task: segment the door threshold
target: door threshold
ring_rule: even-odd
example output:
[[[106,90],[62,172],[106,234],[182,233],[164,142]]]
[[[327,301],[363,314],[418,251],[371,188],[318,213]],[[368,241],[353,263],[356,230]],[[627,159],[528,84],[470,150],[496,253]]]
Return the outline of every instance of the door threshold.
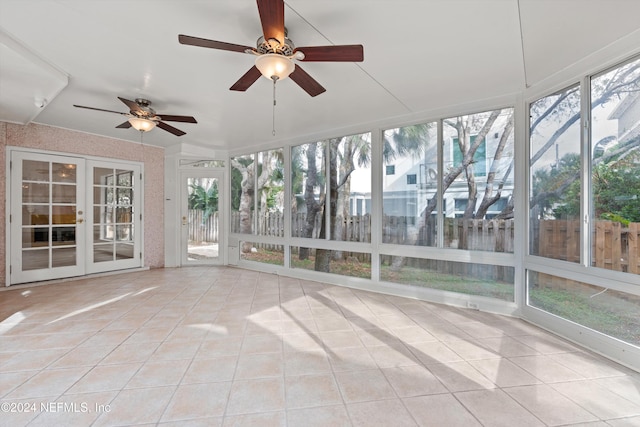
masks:
[[[137,267],[139,268],[134,268],[122,270],[118,270],[91,274],[87,275],[56,279],[10,285],[4,287],[0,287],[0,291],[12,290],[29,288],[53,284],[63,283],[73,281],[95,278],[120,274],[124,274],[136,272],[147,271],[151,269],[148,267]]]

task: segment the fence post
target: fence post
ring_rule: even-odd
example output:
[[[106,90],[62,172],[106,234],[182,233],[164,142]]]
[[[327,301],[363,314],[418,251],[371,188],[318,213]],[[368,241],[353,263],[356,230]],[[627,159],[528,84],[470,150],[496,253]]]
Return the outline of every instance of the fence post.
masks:
[[[628,227],[627,249],[628,259],[628,272],[638,274],[640,271],[638,264],[638,257],[640,254],[638,247],[638,243],[639,241],[638,236],[640,232],[640,223],[630,223]]]

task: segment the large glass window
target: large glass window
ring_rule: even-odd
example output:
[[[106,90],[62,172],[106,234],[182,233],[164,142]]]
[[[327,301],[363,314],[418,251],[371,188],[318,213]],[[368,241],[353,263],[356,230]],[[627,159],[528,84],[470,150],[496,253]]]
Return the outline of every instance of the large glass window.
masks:
[[[331,228],[331,239],[342,241],[370,242],[371,234],[370,225],[371,203],[371,144],[370,133],[365,133],[338,138],[329,140],[329,189]],[[339,254],[334,254],[335,258],[339,258]]]
[[[255,154],[253,154],[231,158],[231,232],[249,234],[253,233],[253,222],[255,187]],[[247,244],[247,249],[251,249]]]
[[[388,256],[381,256],[381,280],[408,285],[460,293],[484,296],[513,302],[514,298],[514,267],[469,263],[407,257],[404,266],[400,269],[394,268],[394,257]]]
[[[514,186],[513,169],[514,156],[513,129],[513,108],[492,111],[443,119],[443,171],[440,178],[443,190],[444,222],[444,246],[451,248],[497,252],[513,252],[513,202],[512,198]]]
[[[437,178],[438,174],[437,149],[437,122],[427,123],[387,130],[384,132],[383,165],[385,172],[383,176],[383,201],[383,242],[407,245],[433,246],[437,244],[436,233],[437,211]]]
[[[591,264],[597,267],[636,274],[640,273],[640,155],[640,60],[635,60],[591,79],[591,191],[590,195],[592,243]]]
[[[275,265],[282,266],[284,265],[284,246],[282,245],[251,242],[241,242],[241,247],[249,246],[251,248],[249,251],[243,252],[240,255],[243,260]]]
[[[573,280],[533,271],[528,271],[528,282],[529,304],[548,312],[629,343],[640,347],[640,330],[638,322],[638,314],[640,310],[640,296],[612,290],[605,287],[596,286]]]
[[[346,276],[371,279],[371,257],[370,253],[350,252],[342,251],[340,259],[330,259],[330,262],[322,266],[326,269],[319,270],[318,260],[324,259],[320,249],[291,247],[291,253],[290,264],[292,268],[302,269],[314,271],[319,271]],[[299,253],[303,250],[309,253],[305,257],[301,257]]]
[[[540,99],[530,105],[530,144],[529,235],[529,254],[580,263],[580,193],[581,189],[580,176],[581,172],[580,151],[580,95],[578,87],[573,87]]]
[[[371,137],[369,133],[334,138],[292,147],[291,155],[292,207],[291,213],[292,223],[292,237],[359,242],[370,242],[371,178]],[[316,271],[332,272],[331,263],[352,259],[349,255],[340,250],[300,248],[293,254],[299,261],[311,263]]]
[[[324,167],[325,149],[325,142],[315,142],[291,147],[291,168],[292,194],[291,214],[292,224],[292,237],[315,238],[319,237],[320,226],[324,212],[325,188],[325,171]]]
[[[258,210],[258,215],[257,234],[261,235],[276,236],[280,237],[284,236],[284,218],[283,214],[284,204],[284,180],[283,149],[278,149],[258,153],[258,174],[257,178]]]

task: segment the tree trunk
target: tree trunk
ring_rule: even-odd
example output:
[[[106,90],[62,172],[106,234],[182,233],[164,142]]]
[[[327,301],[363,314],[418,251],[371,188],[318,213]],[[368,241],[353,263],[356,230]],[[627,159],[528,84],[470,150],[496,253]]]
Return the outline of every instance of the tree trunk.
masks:
[[[318,181],[318,172],[316,163],[317,149],[317,141],[310,144],[306,151],[307,161],[307,175],[305,185],[304,196],[306,208],[306,214],[305,223],[301,237],[309,238],[313,237],[313,231],[315,226],[316,216],[321,211],[323,206],[316,201],[314,191]],[[299,260],[305,260],[309,258],[309,248],[301,248],[299,250]]]
[[[337,213],[338,185],[337,172],[337,150],[340,139],[333,139],[329,141],[329,211],[331,220],[334,221],[336,217]],[[325,249],[316,249],[315,270],[323,272],[330,272],[331,250]],[[325,215],[322,220],[319,238],[322,239],[326,238],[326,234],[328,226]]]
[[[352,137],[344,139],[344,147],[342,159],[340,166],[339,181],[344,183],[338,188],[337,213],[336,218],[332,217],[333,223],[333,232],[332,236],[333,240],[343,240],[344,226],[350,215],[349,207],[350,195],[350,181],[349,176],[355,169],[354,163],[355,147],[355,142]],[[333,259],[338,260],[342,259],[343,255],[342,251],[333,251]]]
[[[252,234],[252,217],[253,199],[255,187],[254,184],[255,161],[245,166],[235,159],[232,159],[232,166],[240,172],[242,177],[241,186],[241,191],[239,207],[240,222],[239,227],[239,232],[245,234]],[[250,252],[252,243],[244,242],[241,249],[243,253]]]
[[[513,129],[513,115],[512,113],[504,130],[493,158],[489,173],[487,177],[487,181],[483,198],[477,211],[476,212],[476,218],[483,219],[486,215],[488,208],[500,199],[502,190],[505,182],[511,171],[511,166],[508,167],[499,185],[495,195],[493,193],[495,177],[499,163],[500,163],[504,149]]]

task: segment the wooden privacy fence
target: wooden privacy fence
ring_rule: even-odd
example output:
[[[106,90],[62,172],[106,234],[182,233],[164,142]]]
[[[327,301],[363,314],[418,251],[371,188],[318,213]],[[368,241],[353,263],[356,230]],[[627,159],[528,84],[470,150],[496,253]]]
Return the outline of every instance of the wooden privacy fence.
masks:
[[[215,212],[208,217],[204,222],[203,217],[204,211],[200,210],[188,210],[188,223],[189,241],[201,243],[203,242],[214,243],[218,243],[219,233],[218,235],[219,227],[219,216],[218,212]]]
[[[513,244],[514,234],[513,220],[493,220],[450,218],[444,218],[444,246],[450,248],[499,252],[513,253],[514,248]],[[423,246],[436,246],[436,221],[429,221],[421,230],[417,229],[415,218],[407,217],[385,216],[383,220],[383,242],[397,244],[417,244]]]
[[[445,218],[445,242],[459,240],[458,248],[472,250],[485,250],[495,252],[502,252],[513,253],[514,249],[513,243],[514,239],[514,233],[513,220],[495,220],[457,219]],[[448,228],[447,223],[452,222],[451,230],[448,234]]]
[[[601,268],[638,274],[640,270],[639,258],[640,254],[640,223],[631,223],[625,228],[620,222],[604,221],[597,220],[592,235],[592,265]],[[540,220],[532,223],[532,235],[538,234],[538,238],[531,251],[545,257],[575,262],[580,262],[580,220]]]
[[[445,246],[462,249],[512,253],[514,236],[513,220],[489,220],[444,218],[444,236]],[[417,230],[415,218],[400,216],[384,216],[383,221],[383,242],[397,244],[434,246],[436,233],[435,228],[435,222],[431,221],[421,230]],[[354,215],[344,217],[338,215],[331,231],[333,235],[340,235],[334,240],[366,243],[371,241],[371,215]],[[263,236],[284,237],[284,214],[275,212],[260,216],[257,226],[257,234]],[[292,216],[292,237],[304,237],[306,225],[306,213],[297,213]],[[240,232],[240,212],[231,212],[231,232]],[[323,214],[319,213],[315,216],[311,238],[318,238]],[[258,248],[276,249],[282,245],[260,244]],[[417,234],[421,240],[417,241]]]

